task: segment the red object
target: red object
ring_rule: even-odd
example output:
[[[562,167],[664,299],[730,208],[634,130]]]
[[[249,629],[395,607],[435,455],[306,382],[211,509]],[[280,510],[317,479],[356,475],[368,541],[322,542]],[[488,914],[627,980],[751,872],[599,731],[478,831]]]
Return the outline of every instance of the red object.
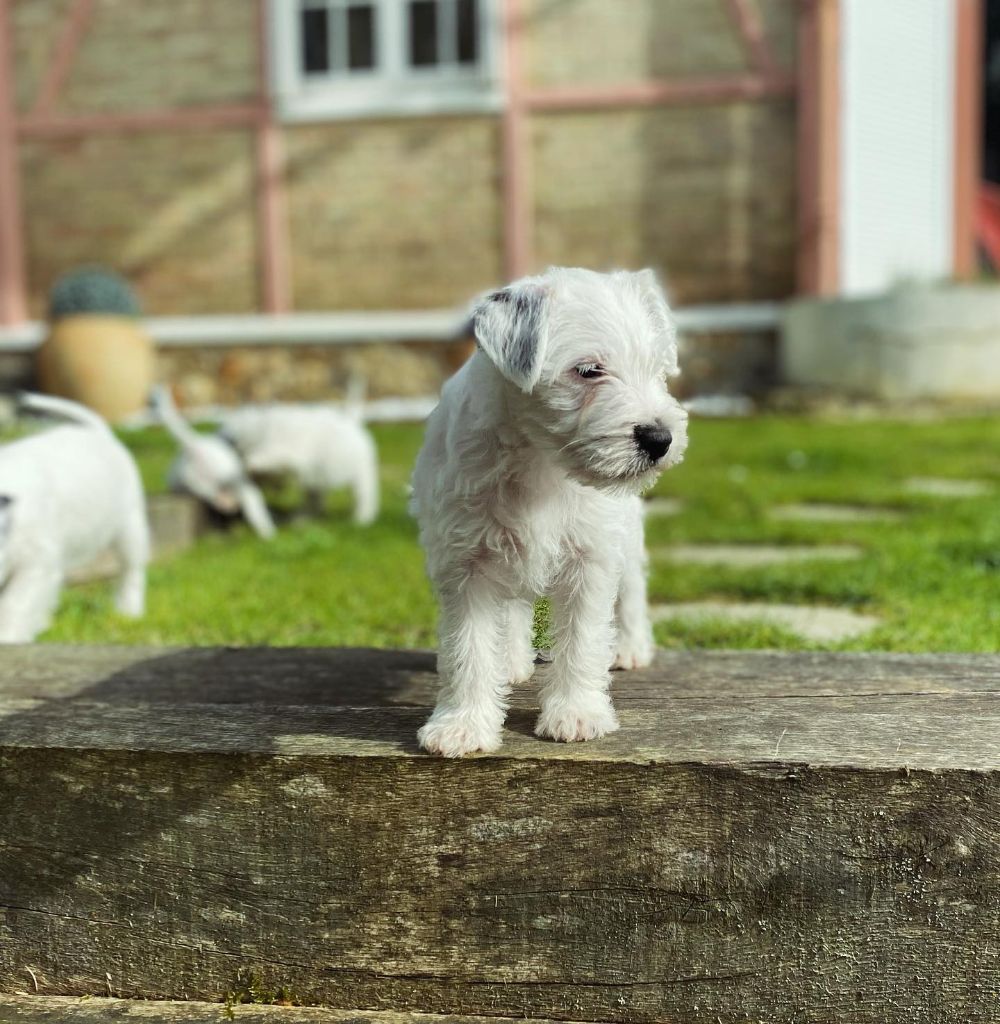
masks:
[[[975,214],[977,239],[994,269],[1000,269],[1000,185],[982,182],[978,191]]]

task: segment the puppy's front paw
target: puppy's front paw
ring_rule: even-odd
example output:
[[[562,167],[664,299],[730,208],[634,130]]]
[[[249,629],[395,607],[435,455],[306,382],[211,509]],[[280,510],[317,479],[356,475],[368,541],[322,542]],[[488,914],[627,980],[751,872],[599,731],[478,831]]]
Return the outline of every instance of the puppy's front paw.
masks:
[[[499,748],[502,741],[502,725],[495,726],[483,720],[481,716],[462,710],[449,710],[441,713],[434,712],[429,720],[417,733],[418,742],[423,749],[430,753],[452,758],[479,751],[490,752]]]
[[[535,728],[535,734],[540,737],[550,737],[555,740],[564,742],[583,741],[601,737],[619,729],[619,723],[609,696],[605,692],[590,693],[584,697],[558,698],[544,704]]]
[[[611,666],[611,670],[633,670],[648,667],[653,661],[655,649],[651,639],[628,637],[620,637],[616,654]]]

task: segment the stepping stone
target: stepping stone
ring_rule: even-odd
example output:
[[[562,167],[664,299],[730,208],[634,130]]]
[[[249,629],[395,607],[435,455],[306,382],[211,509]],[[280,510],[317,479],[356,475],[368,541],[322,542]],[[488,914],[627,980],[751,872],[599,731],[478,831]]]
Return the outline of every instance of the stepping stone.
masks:
[[[852,545],[798,545],[726,544],[683,544],[654,550],[654,555],[679,564],[723,565],[738,568],[750,568],[821,560],[834,561],[856,560],[864,555],[862,549]]]
[[[683,504],[680,499],[667,497],[658,497],[646,500],[643,504],[644,512],[647,517],[658,516],[674,516],[680,514],[683,509]]]
[[[681,620],[697,622],[715,619],[724,619],[740,622],[766,622],[783,628],[810,642],[832,643],[862,636],[880,624],[878,617],[858,613],[845,609],[823,606],[756,603],[730,603],[719,601],[705,601],[652,606],[651,613],[654,622]]]
[[[847,523],[856,522],[893,522],[903,519],[902,513],[895,509],[885,507],[813,502],[781,504],[770,509],[770,516],[774,519],[811,522]]]
[[[925,477],[915,477],[907,479],[905,486],[907,492],[945,498],[972,498],[984,496],[991,493],[994,487],[986,480]]]

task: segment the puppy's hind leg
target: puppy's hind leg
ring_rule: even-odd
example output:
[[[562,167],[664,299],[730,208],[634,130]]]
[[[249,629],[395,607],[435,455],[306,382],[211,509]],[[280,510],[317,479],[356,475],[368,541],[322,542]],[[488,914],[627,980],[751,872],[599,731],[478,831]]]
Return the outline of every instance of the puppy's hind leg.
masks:
[[[633,535],[631,549],[625,553],[626,557],[616,605],[617,646],[612,668],[629,670],[646,667],[652,663],[655,648],[648,607],[646,573],[647,558],[640,521],[638,534]]]
[[[10,644],[29,643],[48,627],[58,602],[63,580],[62,572],[57,566],[35,565],[14,571],[8,579],[0,595],[0,643]]]
[[[144,504],[140,501],[138,509],[128,516],[116,543],[116,547],[122,566],[116,592],[115,605],[120,614],[132,618],[142,617],[145,609],[146,570],[150,555],[150,539]]]
[[[531,678],[535,670],[535,651],[533,641],[534,606],[530,600],[512,600],[507,602],[508,618],[507,622],[506,643],[509,682],[513,685],[523,684]]]
[[[440,592],[440,611],[438,668],[442,688],[435,708],[429,720],[418,732],[419,744],[429,752],[453,758],[479,750],[490,751],[500,747],[508,691],[507,664],[502,648],[506,608],[493,583],[479,575],[470,575],[460,582],[450,583]]]
[[[580,554],[562,573],[552,593],[554,636],[552,673],[541,693],[541,712],[535,730],[537,735],[563,741],[585,740],[599,737],[619,729],[619,724],[609,696],[610,678],[608,670],[613,650],[613,614],[617,585],[616,566],[597,560],[595,555]]]

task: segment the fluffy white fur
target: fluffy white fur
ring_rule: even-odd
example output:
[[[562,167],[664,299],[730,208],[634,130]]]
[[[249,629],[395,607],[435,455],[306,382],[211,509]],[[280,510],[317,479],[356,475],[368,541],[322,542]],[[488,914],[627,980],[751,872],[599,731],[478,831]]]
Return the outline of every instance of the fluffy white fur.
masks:
[[[361,406],[351,402],[343,411],[329,406],[279,405],[241,408],[225,415],[220,431],[239,452],[252,476],[292,473],[307,491],[314,503],[319,504],[324,493],[336,488],[347,487],[353,492],[355,522],[369,525],[378,515],[379,489],[377,453],[373,438],[361,423]]]
[[[646,599],[645,560],[640,492],[681,459],[687,443],[686,414],[668,392],[666,378],[677,373],[675,331],[665,298],[652,272],[600,274],[580,269],[553,268],[541,276],[522,280],[481,300],[472,317],[479,350],[448,383],[430,420],[414,474],[414,508],[440,608],[438,668],[442,687],[436,708],[417,736],[425,750],[451,757],[500,746],[509,688],[533,674],[532,601],[541,594],[551,597],[554,622],[553,669],[542,695],[536,734],[564,741],[593,739],[619,728],[609,694],[609,667],[633,668],[649,664],[654,649]],[[668,442],[668,450],[644,450],[639,436]]]
[[[180,451],[169,472],[169,486],[174,490],[190,493],[224,515],[242,514],[255,532],[265,540],[274,536],[275,528],[262,494],[249,478],[239,455],[232,445],[221,437],[199,433],[181,416],[166,388],[158,386],[153,393],[153,407],[161,421],[178,443]]]
[[[29,643],[50,624],[67,573],[111,548],[117,551],[122,567],[115,604],[122,614],[136,618],[144,613],[146,568],[150,544],[145,502],[139,474],[131,455],[96,414],[70,401],[37,395],[25,395],[24,407],[74,421],[4,445],[0,450],[0,639],[0,643]]]

